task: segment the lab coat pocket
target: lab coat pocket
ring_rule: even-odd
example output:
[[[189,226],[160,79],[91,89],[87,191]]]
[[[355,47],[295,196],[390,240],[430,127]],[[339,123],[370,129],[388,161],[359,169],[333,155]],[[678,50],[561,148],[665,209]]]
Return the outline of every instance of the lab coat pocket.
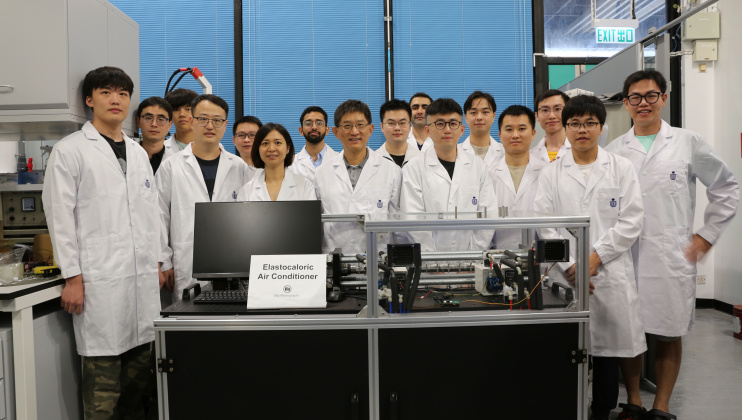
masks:
[[[687,184],[688,169],[687,164],[680,161],[662,161],[658,166],[658,176],[662,190],[670,193],[677,192],[687,191]]]
[[[620,192],[619,188],[613,187],[608,188],[600,188],[598,192],[598,208],[600,217],[605,220],[613,220],[618,219],[620,207]]]
[[[665,227],[663,231],[663,242],[665,258],[668,266],[669,276],[682,275],[692,273],[693,267],[685,257],[685,248],[689,245],[689,239],[688,228],[672,226],[670,227]]]
[[[480,194],[479,188],[475,187],[468,186],[462,188],[461,192],[462,196],[457,204],[459,207],[459,211],[476,211],[478,208],[480,198]]]
[[[366,205],[369,213],[383,213],[388,212],[389,196],[389,192],[385,190],[377,189],[373,190],[369,190],[366,194]]]
[[[103,236],[105,237],[89,238],[85,239],[85,255],[83,271],[83,280],[86,282],[93,282],[108,278],[121,276],[122,266],[122,256],[127,252],[123,249],[123,241],[119,239],[116,235]]]

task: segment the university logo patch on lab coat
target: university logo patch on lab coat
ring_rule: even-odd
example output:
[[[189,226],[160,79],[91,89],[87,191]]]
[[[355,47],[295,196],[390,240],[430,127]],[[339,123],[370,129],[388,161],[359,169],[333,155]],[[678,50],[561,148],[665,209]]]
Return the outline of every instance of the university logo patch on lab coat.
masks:
[[[617,205],[617,200],[616,202],[615,198],[612,198],[610,202],[610,206],[612,207],[616,207]]]
[[[677,175],[676,175],[675,171],[672,171],[670,175],[670,179],[673,180],[675,180]]]
[[[472,202],[473,205],[477,205],[478,203],[478,199],[477,201],[476,197],[473,197]]]
[[[145,186],[148,188],[150,188],[150,183],[148,179],[146,179],[145,182]]]
[[[232,197],[236,200],[237,198],[237,192],[235,191],[233,191]]]
[[[377,208],[380,208],[380,210],[383,206],[383,204],[381,200],[378,200],[377,204]]]

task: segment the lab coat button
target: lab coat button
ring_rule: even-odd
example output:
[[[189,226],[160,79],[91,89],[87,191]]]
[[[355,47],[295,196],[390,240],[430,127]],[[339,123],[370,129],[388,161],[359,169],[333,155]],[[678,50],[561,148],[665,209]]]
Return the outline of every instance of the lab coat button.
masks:
[[[645,197],[648,195],[645,193],[643,193],[642,196]]]
[[[642,175],[645,176],[646,176],[647,173],[646,172],[642,172]]]
[[[454,239],[452,242],[452,245],[456,245],[457,243],[456,239],[455,241]]]

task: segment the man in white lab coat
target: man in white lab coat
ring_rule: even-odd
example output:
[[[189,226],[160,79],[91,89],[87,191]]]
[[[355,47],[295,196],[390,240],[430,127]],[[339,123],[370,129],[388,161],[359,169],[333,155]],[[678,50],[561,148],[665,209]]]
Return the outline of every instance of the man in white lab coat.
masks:
[[[328,116],[325,110],[318,106],[309,106],[301,113],[299,132],[305,139],[306,143],[300,152],[295,155],[294,162],[288,169],[294,173],[302,176],[314,183],[315,174],[318,168],[332,159],[338,153],[325,143],[325,136],[329,133]]]
[[[343,145],[343,151],[329,160],[316,171],[315,182],[317,198],[321,200],[324,214],[355,214],[390,213],[397,212],[399,207],[399,193],[401,182],[401,172],[398,166],[367,147],[367,142],[374,129],[370,108],[364,103],[357,100],[347,100],[338,106],[334,115],[333,133]],[[340,222],[336,223],[324,223],[323,252],[330,252],[336,248],[341,248],[344,254],[364,253],[366,246],[366,236],[361,225],[355,222]],[[381,234],[378,242],[380,250],[389,241],[388,234]]]
[[[411,129],[411,123],[412,113],[410,105],[405,101],[393,99],[384,103],[380,109],[381,129],[386,141],[376,152],[391,160],[401,168],[411,159],[421,153],[418,148],[409,144],[407,140]]]
[[[417,92],[411,96],[409,103],[411,107],[412,115],[412,129],[409,134],[407,141],[409,145],[415,147],[423,153],[433,146],[432,140],[427,134],[425,130],[426,124],[426,110],[433,100],[429,95],[423,92]]]
[[[164,144],[167,135],[172,124],[172,109],[169,104],[164,99],[157,97],[150,97],[141,102],[136,112],[136,119],[137,125],[141,132],[142,139],[140,144],[147,152],[153,172],[156,173],[161,163],[168,158],[176,153],[177,149]]]
[[[164,277],[158,274],[157,256],[159,249],[157,238],[160,230],[154,177],[146,152],[122,132],[122,125],[129,111],[133,82],[120,68],[102,67],[88,73],[83,81],[82,92],[85,104],[93,109],[93,121],[85,124],[81,130],[61,140],[53,149],[48,163],[42,198],[57,263],[66,281],[61,300],[64,310],[72,314],[77,350],[82,357],[82,399],[86,418],[145,418],[144,398],[149,396],[155,379],[149,364],[154,333],[153,321],[160,309],[158,290],[164,283]]]
[[[606,111],[601,101],[593,96],[580,95],[570,100],[564,108],[562,117],[573,152],[553,164],[546,165],[539,178],[539,189],[535,201],[536,211],[561,214],[581,214],[590,216],[589,260],[590,314],[590,351],[593,358],[593,382],[592,419],[608,420],[610,411],[617,406],[619,366],[620,358],[631,358],[647,350],[633,268],[631,248],[641,232],[644,213],[639,181],[629,160],[607,152],[598,146],[598,142],[606,117]],[[570,283],[575,284],[575,264],[563,263],[561,267]],[[556,229],[541,229],[540,235],[546,238],[558,236]]]
[[[647,418],[656,419],[674,418],[669,412],[669,401],[680,367],[682,352],[682,338],[693,326],[696,286],[696,260],[708,252],[735,215],[739,199],[739,184],[730,169],[702,136],[689,130],[672,127],[661,119],[660,113],[667,100],[667,83],[662,75],[655,71],[638,71],[629,76],[624,83],[624,103],[634,122],[634,128],[608,145],[607,149],[632,161],[640,181],[646,210],[646,220],[640,238],[633,247],[638,288],[644,315],[645,332],[657,336],[657,350],[655,354],[655,366],[657,378],[657,391],[652,410]],[[641,356],[622,365],[628,396],[625,412],[641,414],[641,401],[639,391],[639,379],[642,361]],[[709,203],[706,208],[703,226],[693,234],[696,186],[697,179],[705,185]]]
[[[463,151],[483,159],[488,171],[493,169],[496,163],[504,157],[502,145],[495,140],[490,134],[491,128],[494,122],[496,107],[495,99],[488,93],[480,91],[474,91],[467,99],[464,104],[464,111],[467,124],[469,128],[470,134],[459,147]]]
[[[530,157],[529,149],[535,134],[535,117],[533,112],[526,107],[519,105],[513,105],[503,110],[498,119],[499,135],[505,154],[504,158],[499,160],[489,172],[491,176],[499,206],[507,206],[511,215],[518,211],[529,212],[534,210],[534,201],[538,188],[538,178],[543,168],[548,164]],[[495,232],[493,246],[498,249],[519,249],[522,242],[522,233],[520,229],[500,229]]]
[[[434,101],[427,109],[427,122],[426,131],[433,141],[434,146],[411,160],[403,169],[403,181],[401,199],[401,212],[406,213],[421,213],[458,212],[462,218],[467,213],[488,210],[492,216],[497,208],[497,201],[491,179],[482,160],[474,155],[459,151],[456,144],[464,132],[463,111],[455,100],[448,98],[441,98]],[[476,231],[455,231],[411,232],[413,239],[421,244],[422,251],[440,251],[481,250],[488,249],[494,233],[491,229]]]
[[[164,98],[172,107],[174,116],[173,121],[175,125],[175,133],[167,139],[165,143],[167,147],[173,148],[176,152],[181,151],[190,143],[193,141],[194,137],[192,126],[192,121],[191,102],[199,95],[195,92],[188,89],[179,88],[167,93]]]
[[[251,181],[260,170],[255,167],[252,158],[252,150],[257,132],[263,125],[260,119],[256,117],[247,115],[240,118],[233,124],[233,144],[235,145],[236,155],[242,158],[248,166],[249,170],[249,177]]]
[[[194,219],[195,215],[195,202],[219,202],[236,201],[240,188],[249,181],[248,166],[241,158],[224,150],[220,142],[227,128],[228,105],[223,99],[217,96],[207,94],[196,97],[190,106],[193,112],[192,127],[194,139],[185,149],[163,163],[157,175],[160,215],[164,229],[161,238],[161,252],[159,260],[168,282],[173,286],[173,302],[182,299],[183,290],[194,285],[197,281],[192,276]]]
[[[531,149],[531,154],[533,159],[546,163],[552,162],[563,157],[567,154],[571,153],[571,145],[566,139],[565,129],[562,123],[561,113],[569,99],[569,96],[558,90],[551,89],[544,92],[537,96],[534,101],[535,114],[538,121],[545,133],[544,138],[540,140],[538,144]]]

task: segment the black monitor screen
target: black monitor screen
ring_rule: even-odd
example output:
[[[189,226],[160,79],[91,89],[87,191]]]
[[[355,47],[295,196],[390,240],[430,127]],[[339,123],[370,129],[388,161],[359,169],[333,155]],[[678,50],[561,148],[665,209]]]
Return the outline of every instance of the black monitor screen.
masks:
[[[322,254],[321,201],[310,201],[240,202],[195,203],[195,216],[193,266],[193,277],[201,279],[232,278],[249,278],[251,255],[260,255]]]

